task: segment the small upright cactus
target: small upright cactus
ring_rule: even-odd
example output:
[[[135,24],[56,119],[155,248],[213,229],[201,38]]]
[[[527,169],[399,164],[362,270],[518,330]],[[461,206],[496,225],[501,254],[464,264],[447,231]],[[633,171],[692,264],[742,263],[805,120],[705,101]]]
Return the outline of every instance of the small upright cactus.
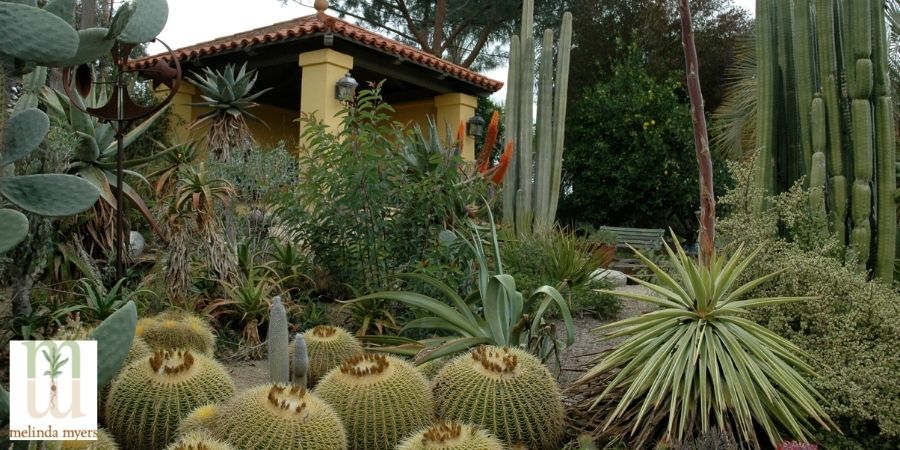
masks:
[[[294,342],[292,347],[293,355],[291,363],[292,369],[291,371],[292,383],[299,386],[308,387],[309,360],[305,340],[302,334],[297,333],[295,336]]]
[[[287,314],[280,296],[273,297],[272,303],[269,309],[269,315],[267,341],[267,350],[269,374],[270,382],[277,383],[286,383],[290,382],[289,360],[289,343]]]
[[[359,341],[344,328],[325,325],[320,325],[306,331],[303,335],[305,346],[308,352],[308,378],[309,386],[313,386],[332,369],[338,366],[345,360],[363,353],[363,348]],[[296,357],[293,352],[295,346],[291,347],[292,352],[291,357],[293,361]]]

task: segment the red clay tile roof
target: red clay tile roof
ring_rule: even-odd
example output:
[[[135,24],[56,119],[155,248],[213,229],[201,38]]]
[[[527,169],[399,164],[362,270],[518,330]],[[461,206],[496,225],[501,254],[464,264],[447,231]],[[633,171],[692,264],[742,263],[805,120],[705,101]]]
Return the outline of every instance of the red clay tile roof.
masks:
[[[503,83],[489,78],[463,67],[449,62],[423,51],[382,36],[353,24],[327,15],[312,15],[301,17],[248,31],[185,47],[174,51],[177,58],[182,61],[193,58],[211,55],[234,49],[251,47],[258,44],[278,42],[284,40],[328,31],[361,43],[418,63],[451,75],[468,82],[495,92],[502,88]],[[159,54],[135,61],[132,67],[139,68],[149,67],[161,59],[169,59],[167,54]]]

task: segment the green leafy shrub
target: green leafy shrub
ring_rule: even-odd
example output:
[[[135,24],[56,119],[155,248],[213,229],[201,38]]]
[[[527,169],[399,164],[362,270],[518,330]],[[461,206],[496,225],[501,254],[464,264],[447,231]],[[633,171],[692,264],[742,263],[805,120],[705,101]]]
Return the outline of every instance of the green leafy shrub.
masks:
[[[760,243],[762,250],[754,263],[747,269],[747,277],[780,270],[779,276],[752,292],[754,296],[800,295],[817,296],[813,300],[765,308],[755,311],[752,318],[812,354],[821,377],[811,380],[813,385],[823,396],[826,410],[845,434],[820,432],[818,437],[827,448],[856,449],[878,449],[897,448],[900,443],[900,402],[892,401],[900,397],[900,384],[895,381],[900,368],[900,295],[888,285],[866,280],[866,274],[859,271],[854,256],[845,252],[833,239],[818,237],[814,230],[819,229],[809,206],[809,193],[801,188],[799,183],[791,190],[768,200],[772,207],[762,214],[753,214],[749,207],[762,194],[749,183],[749,165],[732,165],[737,186],[720,200],[731,212],[721,222],[723,235],[732,243],[747,242]]]
[[[614,317],[620,309],[620,303],[615,296],[593,290],[609,286],[602,282],[592,282],[591,274],[602,266],[603,254],[594,251],[593,243],[569,231],[557,228],[542,233],[524,234],[503,241],[501,245],[501,256],[506,264],[508,273],[514,276],[521,291],[529,294],[542,285],[554,286],[569,299],[569,305],[573,312],[585,312],[600,318]]]
[[[278,215],[296,239],[310,244],[314,264],[327,272],[322,278],[330,281],[323,294],[344,299],[354,291],[365,293],[388,286],[390,276],[399,272],[412,271],[423,265],[441,266],[445,263],[438,235],[470,212],[466,207],[484,191],[479,176],[470,181],[461,180],[460,169],[463,163],[456,148],[441,144],[435,129],[427,139],[422,132],[408,130],[389,120],[390,106],[381,101],[379,86],[359,92],[353,107],[342,111],[340,131],[329,130],[313,116],[301,119],[304,131],[298,165],[302,168],[299,184],[280,202]]]

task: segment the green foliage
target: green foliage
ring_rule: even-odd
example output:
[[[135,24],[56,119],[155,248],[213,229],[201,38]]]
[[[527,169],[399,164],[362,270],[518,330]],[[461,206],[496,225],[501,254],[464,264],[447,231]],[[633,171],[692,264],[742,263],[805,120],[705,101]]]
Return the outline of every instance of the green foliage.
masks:
[[[802,360],[805,355],[799,347],[744,317],[748,310],[766,306],[800,302],[809,298],[785,296],[768,296],[744,299],[754,288],[778,275],[773,273],[736,284],[756,254],[745,257],[741,246],[728,258],[718,256],[707,265],[687,256],[676,239],[675,251],[665,244],[671,276],[640,253],[635,254],[657,275],[659,285],[631,278],[659,296],[622,292],[618,295],[659,306],[658,310],[600,327],[608,332],[607,339],[626,338],[623,342],[599,358],[596,364],[576,383],[584,384],[609,375],[610,380],[604,391],[594,400],[593,407],[605,402],[616,403],[603,428],[622,420],[640,446],[663,434],[668,441],[677,442],[715,427],[732,430],[748,445],[759,448],[756,427],[763,431],[773,447],[780,443],[782,430],[801,440],[810,439],[812,422],[827,429],[834,425],[817,401],[818,393],[804,376],[815,376],[812,367]]]
[[[535,357],[515,347],[481,346],[467,354],[461,355],[447,363],[432,381],[438,417],[444,420],[453,420],[482,427],[510,446],[521,443],[525,448],[537,450],[558,450],[565,426],[564,410],[558,385],[544,365]]]
[[[574,343],[574,326],[568,306],[562,296],[554,287],[545,285],[537,288],[526,296],[517,289],[515,278],[504,271],[495,225],[491,216],[490,233],[487,237],[492,253],[488,255],[478,226],[470,222],[470,230],[466,238],[461,237],[473,254],[477,268],[475,288],[464,298],[440,279],[420,274],[402,274],[402,278],[416,281],[429,286],[450,301],[451,306],[435,298],[409,291],[384,291],[353,299],[349,303],[373,300],[391,300],[424,310],[432,314],[406,323],[405,329],[441,330],[451,333],[450,337],[405,342],[406,346],[393,349],[406,353],[417,354],[416,362],[420,364],[435,359],[460,352],[479,345],[488,344],[502,346],[525,347],[545,360],[554,354],[558,360],[563,345],[557,340],[555,331],[548,334],[544,316],[548,307],[554,305],[561,312],[566,330],[566,346]]]
[[[330,371],[316,386],[315,393],[334,408],[347,430],[351,450],[394,450],[401,439],[429,425],[434,417],[434,404],[428,380],[411,364],[399,358],[377,354],[365,354],[347,359],[338,367]]]
[[[502,242],[500,252],[509,274],[515,277],[517,285],[522,292],[530,292],[543,285],[556,286],[562,294],[569,297],[570,308],[574,311],[586,311],[600,318],[613,318],[620,308],[620,304],[616,297],[595,291],[594,288],[604,287],[602,282],[593,282],[590,278],[592,273],[601,267],[604,256],[595,250],[593,241],[578,236],[573,232],[557,228],[553,228],[545,232],[521,235]]]
[[[808,205],[811,194],[798,183],[791,190],[766,200],[772,207],[760,214],[751,207],[764,197],[764,192],[752,183],[751,168],[746,165],[732,165],[738,185],[719,201],[729,208],[728,216],[720,220],[722,236],[733,245],[744,242],[759,244],[763,249],[753,264],[748,267],[745,279],[776,271],[780,275],[751,292],[753,296],[803,295],[816,296],[813,300],[765,308],[755,311],[752,318],[811,354],[820,368],[821,377],[812,379],[811,383],[824,397],[823,406],[844,434],[819,430],[816,437],[828,448],[865,449],[895,448],[900,442],[900,411],[896,402],[886,400],[900,396],[900,388],[891,375],[900,371],[900,357],[895,349],[900,347],[900,299],[896,290],[879,282],[866,280],[866,275],[857,271],[855,256],[833,238],[824,238],[817,232],[822,222]]]
[[[79,279],[79,288],[85,301],[84,307],[78,310],[85,319],[99,321],[104,320],[134,297],[145,294],[149,294],[153,295],[153,292],[148,290],[140,290],[129,292],[125,292],[123,288],[123,284],[126,280],[125,278],[121,279],[108,289],[100,282],[96,280],[88,278]]]
[[[573,105],[572,115],[579,119],[568,126],[566,157],[563,162],[563,186],[559,217],[561,222],[569,222],[651,228],[673,227],[679,235],[695,235],[696,223],[695,212],[699,207],[698,180],[689,107],[679,96],[683,80],[656,81],[647,71],[645,59],[636,47],[631,47],[623,58],[616,61],[608,78],[582,91],[581,99]]]
[[[393,109],[381,101],[379,86],[360,91],[354,105],[341,113],[342,123],[338,130],[327,129],[320,121],[309,117],[301,119],[304,131],[298,166],[302,168],[299,185],[279,202],[278,215],[292,233],[294,242],[303,242],[310,246],[313,263],[324,271],[317,279],[328,281],[320,289],[320,294],[344,299],[351,292],[369,292],[389,286],[390,275],[427,265],[457,277],[463,264],[446,256],[438,238],[439,233],[468,215],[467,205],[472,204],[485,189],[481,178],[464,181],[460,179],[461,158],[454,148],[442,145],[434,128],[427,139],[422,131],[404,131],[400,124],[391,122],[388,115]]]
[[[125,448],[139,450],[154,450],[162,448],[174,439],[178,423],[192,411],[199,406],[228,399],[235,393],[235,385],[225,368],[210,357],[184,350],[157,350],[154,354],[131,364],[118,375],[112,385],[105,407],[105,415],[110,431]]]
[[[298,442],[302,442],[304,450],[347,450],[347,434],[338,415],[332,407],[316,395],[299,386],[289,386],[266,384],[245,390],[222,404],[219,413],[211,431],[214,436],[242,449],[259,448],[266,448],[270,450],[291,450],[297,448]]]

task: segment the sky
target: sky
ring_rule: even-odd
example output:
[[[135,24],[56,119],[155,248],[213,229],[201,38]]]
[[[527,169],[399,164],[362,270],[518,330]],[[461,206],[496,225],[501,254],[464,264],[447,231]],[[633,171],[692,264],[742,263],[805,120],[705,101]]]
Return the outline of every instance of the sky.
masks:
[[[289,1],[284,7],[279,0],[169,0],[170,11],[167,25],[159,36],[160,39],[174,49],[263,26],[301,16],[311,14],[316,11],[311,7],[302,6],[293,1]],[[484,73],[488,77],[505,82],[507,69],[503,67]],[[735,0],[736,4],[753,13],[756,0]],[[152,54],[160,53],[165,49],[157,44],[152,44],[148,50]],[[493,95],[494,99],[502,101],[505,97],[505,88]],[[314,0],[303,0],[304,4],[311,5]]]

